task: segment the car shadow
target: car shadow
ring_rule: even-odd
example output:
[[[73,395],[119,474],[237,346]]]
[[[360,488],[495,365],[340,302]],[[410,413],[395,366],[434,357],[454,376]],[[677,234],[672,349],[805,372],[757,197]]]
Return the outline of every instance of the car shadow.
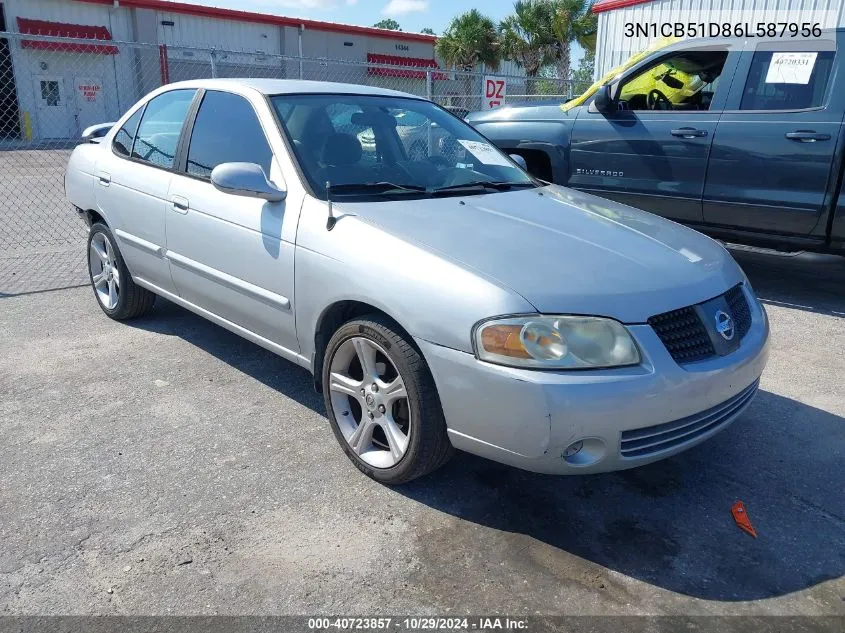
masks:
[[[527,473],[460,452],[442,471],[395,489],[397,493],[479,526],[528,536],[562,552],[567,552],[652,585],[702,599],[732,601],[758,600],[788,594],[845,575],[845,469],[841,468],[841,448],[845,443],[845,418],[763,390],[739,421],[707,442],[674,458],[625,472],[579,477],[555,477]],[[171,303],[161,300],[152,316],[131,322],[136,327],[182,338],[256,380],[324,416],[323,398],[314,392],[309,372]],[[759,537],[755,539],[736,528],[729,509],[736,500],[743,500]]]
[[[421,503],[477,525],[523,535],[635,579],[681,594],[707,600],[748,601],[772,598],[805,589],[845,575],[845,474],[837,456],[845,438],[845,419],[762,390],[746,413],[732,427],[692,450],[672,458],[629,471],[580,477],[560,477],[532,474],[464,454],[430,476],[398,488],[401,493]],[[759,537],[753,538],[736,527],[730,506],[742,499]],[[551,569],[555,564],[553,551],[549,553]]]
[[[845,317],[845,257],[810,253],[786,254],[776,254],[749,250],[731,245],[729,251],[747,274],[758,296],[764,304],[778,305],[832,316]]]
[[[130,326],[164,335],[176,336],[192,344],[241,372],[320,414],[326,415],[322,397],[314,389],[311,373],[290,361],[262,348],[171,302],[159,297],[151,314],[125,323]]]

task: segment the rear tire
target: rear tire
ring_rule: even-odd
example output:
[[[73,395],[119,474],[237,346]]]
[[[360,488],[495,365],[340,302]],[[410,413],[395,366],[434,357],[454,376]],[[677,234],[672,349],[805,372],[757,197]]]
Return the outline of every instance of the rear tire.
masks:
[[[447,436],[445,419],[434,382],[425,360],[396,324],[382,315],[374,314],[355,319],[341,326],[333,335],[327,346],[322,371],[322,386],[328,416],[334,433],[346,454],[360,470],[380,483],[395,485],[405,483],[429,473],[444,465],[455,452]]]
[[[91,226],[88,241],[88,259],[89,277],[98,304],[105,314],[115,320],[125,320],[143,316],[151,311],[155,303],[156,295],[134,283],[122,257],[113,234],[105,224],[98,222]]]

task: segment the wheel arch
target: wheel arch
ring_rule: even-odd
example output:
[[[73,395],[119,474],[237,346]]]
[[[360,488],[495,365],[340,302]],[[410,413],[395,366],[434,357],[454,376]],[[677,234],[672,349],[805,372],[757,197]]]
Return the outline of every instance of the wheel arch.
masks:
[[[109,225],[105,218],[99,211],[92,209],[88,209],[80,212],[90,229],[93,224],[98,222],[103,224],[108,227]]]
[[[410,344],[417,348],[413,338],[397,319],[385,310],[370,303],[363,301],[351,299],[336,300],[324,309],[317,320],[314,332],[312,361],[311,363],[315,389],[318,393],[322,393],[322,372],[325,353],[329,341],[338,328],[348,321],[370,314],[376,314],[381,315],[390,320],[406,338]]]

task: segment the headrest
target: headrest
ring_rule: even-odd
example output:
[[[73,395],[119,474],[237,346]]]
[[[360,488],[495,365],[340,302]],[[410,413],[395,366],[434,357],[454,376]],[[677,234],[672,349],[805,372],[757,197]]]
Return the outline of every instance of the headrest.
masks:
[[[358,163],[362,156],[362,147],[358,139],[354,136],[350,134],[340,133],[333,133],[328,138],[325,143],[322,154],[322,162],[327,165],[341,166],[352,165]]]

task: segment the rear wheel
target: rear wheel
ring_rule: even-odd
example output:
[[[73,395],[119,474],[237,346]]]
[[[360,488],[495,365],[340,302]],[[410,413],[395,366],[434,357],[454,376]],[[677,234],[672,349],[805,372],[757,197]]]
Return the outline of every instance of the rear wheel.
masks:
[[[326,406],[333,431],[346,453],[359,469],[374,479],[386,484],[402,484],[432,471],[447,462],[453,451],[446,433],[446,425],[434,383],[424,359],[394,323],[378,314],[352,321],[340,327],[329,342],[323,366],[322,384]]]
[[[89,276],[95,296],[103,312],[111,318],[117,320],[131,319],[148,313],[153,307],[156,295],[134,283],[122,257],[110,229],[104,223],[93,223],[89,234],[88,252]]]

